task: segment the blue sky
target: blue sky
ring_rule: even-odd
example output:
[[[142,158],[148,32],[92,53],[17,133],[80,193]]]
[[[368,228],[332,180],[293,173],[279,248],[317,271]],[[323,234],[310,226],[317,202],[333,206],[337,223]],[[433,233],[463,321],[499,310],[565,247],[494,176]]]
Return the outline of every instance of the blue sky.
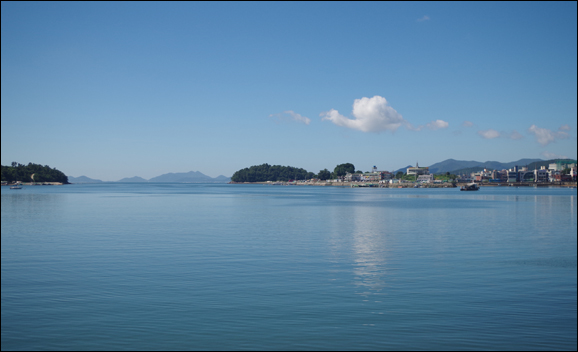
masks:
[[[1,164],[13,162],[47,164],[73,176],[83,175],[109,181],[135,176],[150,178],[168,172],[200,171],[210,176],[231,175],[238,169],[264,163],[301,167],[314,172],[349,161],[365,172],[373,166],[390,171],[417,162],[424,166],[448,159],[509,162],[523,158],[577,157],[577,2],[447,3],[418,2],[346,3],[101,3],[1,2]]]

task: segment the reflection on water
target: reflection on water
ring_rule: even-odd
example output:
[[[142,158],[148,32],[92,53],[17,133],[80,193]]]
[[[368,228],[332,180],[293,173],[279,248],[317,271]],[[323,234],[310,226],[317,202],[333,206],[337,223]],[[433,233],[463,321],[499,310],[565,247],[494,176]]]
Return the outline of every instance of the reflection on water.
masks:
[[[383,289],[386,284],[385,280],[386,272],[386,227],[378,220],[382,218],[382,209],[378,207],[355,207],[352,212],[354,225],[353,232],[353,250],[355,258],[354,275],[355,273],[355,284],[360,291],[359,294],[366,296],[379,293]]]
[[[113,184],[34,188],[17,194],[2,188],[2,350],[151,349],[260,349],[469,350],[530,350],[535,349],[576,350],[576,192],[554,189],[483,189],[479,192],[461,192],[455,189],[349,189],[326,187],[295,187]]]
[[[576,215],[576,211],[574,208],[574,202],[576,201],[576,197],[575,196],[571,196],[570,199],[570,220],[572,223],[572,225],[576,226],[576,218],[575,213]]]

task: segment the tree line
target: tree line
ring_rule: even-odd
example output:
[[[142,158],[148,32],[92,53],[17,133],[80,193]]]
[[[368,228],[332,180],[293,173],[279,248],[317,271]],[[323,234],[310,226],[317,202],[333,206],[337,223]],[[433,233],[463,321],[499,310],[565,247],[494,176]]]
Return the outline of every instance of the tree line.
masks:
[[[287,166],[273,165],[265,164],[253,166],[236,171],[230,179],[234,182],[265,182],[270,181],[275,182],[280,181],[285,182],[293,180],[298,180],[317,179],[321,180],[336,179],[344,176],[349,173],[364,173],[360,170],[355,171],[355,166],[350,163],[344,163],[336,166],[332,172],[327,169],[320,170],[317,174],[304,169]],[[417,177],[414,175],[408,175],[401,171],[395,173],[395,178],[406,181],[415,182]],[[444,180],[454,180],[457,176],[447,172],[444,174],[437,174],[434,178]]]
[[[30,163],[26,165],[15,162],[12,162],[10,166],[1,165],[1,181],[12,182],[18,181],[25,182],[60,182],[64,184],[68,184],[68,177],[62,172],[55,168],[51,168],[47,165],[43,166],[39,164]],[[34,175],[33,180],[30,176]]]
[[[320,170],[317,175],[302,168],[298,168],[289,166],[273,165],[265,164],[253,166],[236,171],[230,179],[234,182],[265,182],[270,181],[275,182],[279,181],[286,182],[292,180],[304,180],[318,178],[316,179],[325,180],[340,177],[354,172],[354,165],[350,163],[337,165],[332,173],[328,169]]]

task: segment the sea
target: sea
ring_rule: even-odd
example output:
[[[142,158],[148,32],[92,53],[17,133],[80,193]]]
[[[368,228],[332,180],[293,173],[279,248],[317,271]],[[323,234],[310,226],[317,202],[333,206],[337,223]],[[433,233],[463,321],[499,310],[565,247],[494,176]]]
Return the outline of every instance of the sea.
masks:
[[[483,187],[478,192],[460,192],[458,188],[434,189],[405,189],[172,183],[105,183],[56,186],[26,186],[19,191],[1,187],[1,350],[577,350],[577,192],[575,188]]]

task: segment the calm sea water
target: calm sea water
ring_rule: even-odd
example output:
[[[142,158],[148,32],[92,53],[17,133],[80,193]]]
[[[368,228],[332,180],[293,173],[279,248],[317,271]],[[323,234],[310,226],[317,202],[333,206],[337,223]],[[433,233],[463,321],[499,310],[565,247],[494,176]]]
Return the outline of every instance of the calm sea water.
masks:
[[[460,192],[456,189],[367,189],[239,185],[160,184],[109,184],[26,187],[20,191],[1,187],[1,350],[81,350],[256,349],[260,350],[335,349],[577,350],[577,189],[485,188],[478,192]]]

